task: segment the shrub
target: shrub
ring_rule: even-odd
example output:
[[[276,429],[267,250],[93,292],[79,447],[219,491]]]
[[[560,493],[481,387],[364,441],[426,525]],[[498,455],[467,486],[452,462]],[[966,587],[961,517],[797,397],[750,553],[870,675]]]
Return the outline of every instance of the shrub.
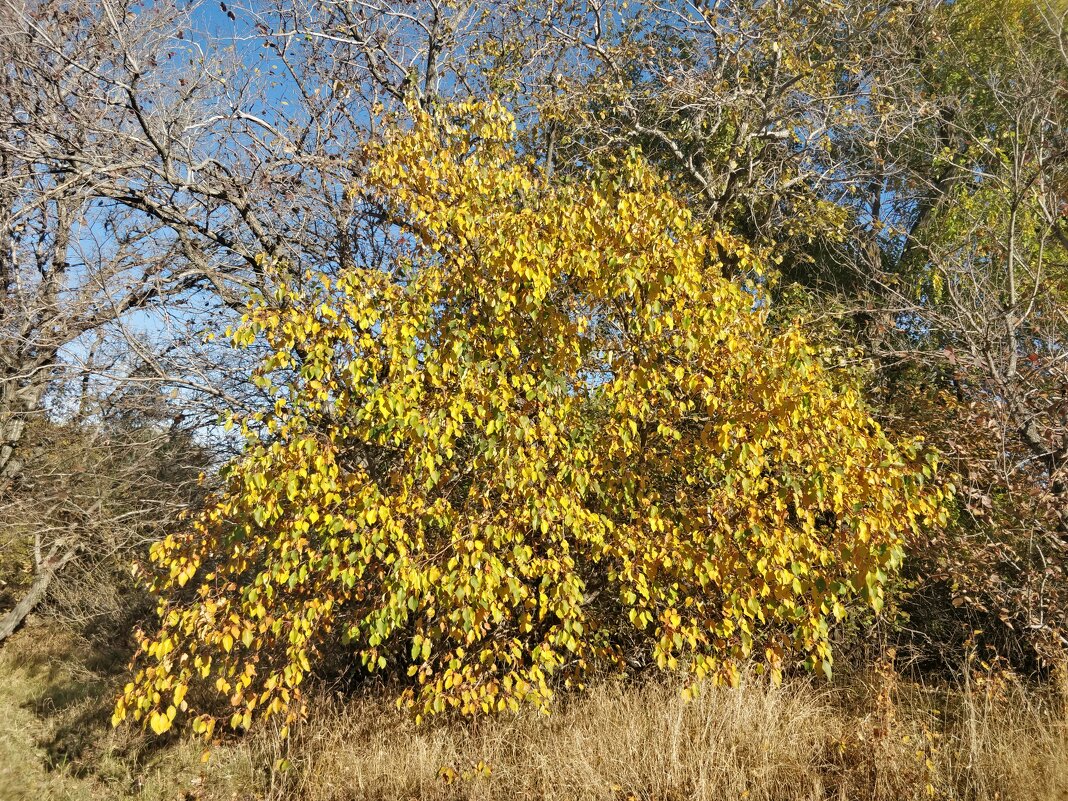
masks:
[[[942,491],[930,480],[935,460],[914,441],[892,444],[870,417],[854,387],[837,384],[798,330],[771,331],[762,295],[722,277],[760,268],[749,247],[694,220],[636,155],[586,183],[552,183],[516,153],[511,119],[494,105],[467,105],[423,113],[364,152],[364,178],[353,194],[386,224],[380,237],[393,236],[388,269],[355,267],[298,280],[277,267],[277,290],[256,302],[232,338],[242,348],[256,343],[269,351],[255,377],[277,399],[273,407],[239,420],[249,444],[225,475],[224,486],[186,531],[153,546],[150,581],[159,599],[160,630],[143,637],[135,675],[116,707],[116,722],[131,713],[162,733],[186,707],[191,685],[230,701],[233,727],[248,727],[254,714],[300,714],[300,684],[325,655],[345,648],[364,670],[405,678],[399,700],[421,715],[455,709],[467,714],[546,704],[554,686],[580,684],[594,670],[651,664],[730,681],[751,655],[776,674],[795,660],[829,669],[828,625],[858,596],[878,608],[885,574],[899,563],[904,537],[940,517]],[[210,737],[217,719],[205,699],[192,728]]]

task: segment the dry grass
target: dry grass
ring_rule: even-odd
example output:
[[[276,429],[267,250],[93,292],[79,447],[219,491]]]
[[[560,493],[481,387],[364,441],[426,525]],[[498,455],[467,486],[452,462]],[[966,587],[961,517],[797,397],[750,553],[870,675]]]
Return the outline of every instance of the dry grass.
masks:
[[[803,681],[776,688],[754,678],[735,689],[707,688],[696,701],[683,702],[677,688],[654,682],[639,686],[604,683],[546,719],[531,715],[495,719],[476,725],[413,726],[380,702],[318,703],[313,717],[288,746],[261,735],[257,746],[263,763],[286,757],[293,766],[266,789],[270,798],[333,801],[348,799],[612,799],[788,801],[792,799],[1026,799],[1030,801],[1068,799],[1068,736],[1063,697],[999,677],[951,694],[903,684],[885,670],[834,688]]]
[[[374,799],[513,801],[528,799],[684,801],[746,799],[751,801],[961,799],[989,801],[1068,801],[1068,681],[1040,688],[996,673],[972,674],[956,689],[928,688],[904,681],[886,668],[834,684],[798,680],[776,688],[753,676],[734,689],[707,687],[695,701],[683,702],[677,687],[654,681],[638,684],[606,681],[560,705],[548,719],[532,713],[468,723],[448,722],[416,727],[386,701],[372,697],[343,701],[320,698],[312,706],[312,717],[285,743],[266,730],[216,748],[207,766],[200,763],[200,748],[189,742],[158,743],[126,728],[113,733],[105,720],[112,695],[107,672],[84,662],[84,648],[38,630],[22,632],[0,652],[0,799],[18,801],[137,799],[195,801],[340,801]],[[286,769],[273,769],[284,758],[291,764]]]

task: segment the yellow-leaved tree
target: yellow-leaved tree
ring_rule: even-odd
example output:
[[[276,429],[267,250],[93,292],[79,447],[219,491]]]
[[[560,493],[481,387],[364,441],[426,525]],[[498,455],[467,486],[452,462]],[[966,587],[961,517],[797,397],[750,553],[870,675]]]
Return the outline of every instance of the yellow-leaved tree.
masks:
[[[219,718],[246,728],[255,715],[299,715],[301,682],[327,654],[394,677],[400,698],[420,715],[454,709],[467,714],[546,704],[555,686],[579,684],[592,671],[647,663],[730,681],[750,657],[775,672],[802,661],[829,669],[828,625],[858,596],[878,607],[884,575],[898,564],[906,536],[941,517],[942,491],[931,479],[935,460],[914,442],[891,444],[866,410],[855,388],[833,378],[798,330],[771,331],[760,294],[722,276],[759,268],[747,245],[697,223],[637,156],[589,182],[552,182],[516,152],[513,120],[496,104],[468,104],[414,112],[414,122],[366,149],[359,194],[397,234],[388,269],[355,267],[286,285],[254,304],[233,339],[239,348],[256,343],[268,352],[255,378],[277,399],[273,408],[238,421],[249,437],[244,454],[227,469],[222,487],[186,532],[155,544],[147,574],[159,601],[160,629],[142,638],[134,676],[117,704],[115,722],[131,715],[161,733],[188,715],[195,731],[210,737]]]

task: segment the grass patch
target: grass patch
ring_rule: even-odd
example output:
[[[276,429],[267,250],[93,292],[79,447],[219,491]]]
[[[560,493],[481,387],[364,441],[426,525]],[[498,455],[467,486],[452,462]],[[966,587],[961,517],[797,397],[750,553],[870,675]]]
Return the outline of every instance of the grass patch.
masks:
[[[707,687],[696,700],[686,703],[672,684],[606,682],[562,705],[548,719],[532,714],[506,716],[466,725],[417,726],[373,698],[342,703],[323,701],[289,744],[260,735],[262,762],[285,759],[293,766],[275,779],[268,796],[278,800],[421,799],[681,801],[774,801],[950,799],[1053,801],[1068,798],[1068,742],[1062,697],[1052,688],[1038,689],[1002,676],[955,691],[903,682],[885,669],[832,686],[802,679],[776,688],[753,676],[736,689]]]
[[[348,801],[386,799],[517,801],[544,799],[604,801],[781,801],[953,799],[964,801],[1068,801],[1068,696],[1065,683],[1038,687],[1001,673],[971,673],[953,687],[907,683],[887,667],[830,684],[798,679],[777,688],[753,676],[734,689],[706,687],[692,703],[681,700],[679,687],[663,681],[605,681],[560,702],[548,719],[531,712],[471,722],[436,722],[418,727],[382,697],[314,698],[311,716],[284,742],[268,726],[214,748],[206,765],[197,742],[147,737],[130,726],[113,731],[108,720],[116,686],[123,680],[124,657],[95,655],[88,643],[36,622],[0,648],[0,798],[4,801],[118,801],[126,798],[147,801]]]
[[[147,737],[130,726],[112,730],[109,720],[116,687],[123,679],[125,656],[117,653],[101,654],[90,643],[36,620],[12,637],[0,651],[0,800],[5,801],[116,801],[135,798],[141,801],[241,801],[263,797],[257,790],[249,747],[243,743],[215,749],[211,761],[201,764],[202,746],[188,741]]]

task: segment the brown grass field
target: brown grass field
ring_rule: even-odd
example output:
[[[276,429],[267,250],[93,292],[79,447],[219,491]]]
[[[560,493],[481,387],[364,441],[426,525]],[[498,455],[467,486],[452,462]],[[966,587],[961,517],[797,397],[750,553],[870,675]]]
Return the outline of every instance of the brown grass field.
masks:
[[[0,800],[11,801],[145,799],[190,801],[406,799],[672,801],[746,799],[750,801],[960,799],[1043,801],[1068,798],[1068,683],[1063,678],[1040,687],[975,663],[954,682],[932,687],[907,681],[887,667],[826,682],[796,678],[776,688],[753,676],[736,688],[706,687],[695,701],[683,701],[677,687],[661,678],[639,682],[603,681],[582,694],[561,699],[550,716],[527,713],[472,722],[448,721],[417,726],[385,700],[371,696],[345,700],[322,695],[313,700],[310,718],[284,742],[268,726],[215,746],[204,764],[200,744],[176,738],[162,743],[127,727],[113,732],[107,720],[118,668],[80,643],[50,633],[38,624],[19,633],[0,654]]]

